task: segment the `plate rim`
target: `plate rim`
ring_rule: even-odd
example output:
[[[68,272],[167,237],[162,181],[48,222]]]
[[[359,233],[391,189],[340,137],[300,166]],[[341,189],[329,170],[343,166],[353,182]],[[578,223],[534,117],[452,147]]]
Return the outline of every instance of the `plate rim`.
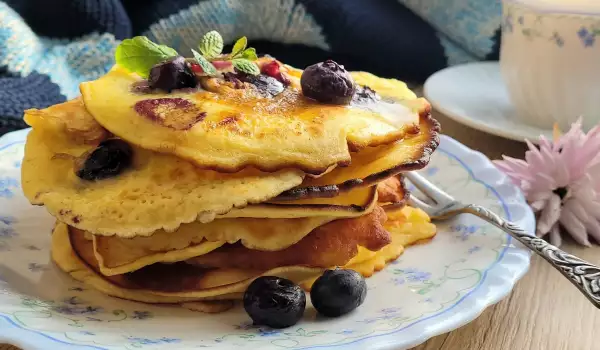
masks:
[[[552,129],[545,129],[522,123],[521,125],[536,129],[539,133],[535,135],[533,133],[525,132],[520,132],[519,129],[502,129],[496,128],[488,123],[483,122],[471,117],[466,117],[452,111],[445,107],[436,100],[430,99],[432,86],[441,75],[445,74],[449,71],[456,69],[479,66],[484,67],[499,67],[499,61],[481,61],[462,64],[448,67],[440,70],[431,75],[426,81],[423,86],[423,93],[425,97],[431,104],[434,109],[456,122],[486,133],[515,141],[524,142],[528,140],[535,144],[539,144],[539,136],[544,134],[547,135],[552,135]]]
[[[505,298],[529,269],[531,253],[508,235],[505,247],[497,260],[485,270],[485,277],[471,290],[450,307],[387,333],[369,336],[346,343],[300,347],[295,349],[363,349],[364,341],[369,341],[371,348],[383,350],[414,347],[433,337],[449,332],[473,321],[486,309]],[[446,135],[441,135],[441,143],[438,150],[460,162],[472,179],[490,189],[502,204],[509,220],[515,211],[524,210],[523,215],[515,222],[531,233],[535,225],[535,218],[522,193],[507,177],[497,169],[485,155],[466,146]],[[69,343],[40,331],[26,328],[14,323],[6,313],[0,312],[0,317],[20,330],[41,340],[7,336],[0,332],[0,340],[15,345],[23,344],[25,349],[41,349],[47,346],[74,349],[107,349],[99,346]],[[0,148],[5,148],[11,144],[24,143],[22,134],[27,134],[30,128],[6,134],[0,137]],[[503,266],[511,266],[511,276],[504,276],[496,281],[491,281],[490,275]],[[475,173],[490,169],[496,177],[492,186]],[[410,331],[420,334],[411,340],[400,339],[394,335],[410,328],[414,328]],[[461,309],[461,315],[451,315],[441,323],[438,317]]]

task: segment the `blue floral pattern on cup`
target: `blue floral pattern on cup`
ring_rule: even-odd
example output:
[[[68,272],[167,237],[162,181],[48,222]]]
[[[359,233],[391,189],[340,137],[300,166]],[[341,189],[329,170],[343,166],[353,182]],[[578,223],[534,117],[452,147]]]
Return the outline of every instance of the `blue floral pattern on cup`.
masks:
[[[550,17],[563,16],[558,14],[534,14],[529,9],[524,6],[515,4],[506,4],[504,11],[502,25],[502,31],[505,35],[512,34],[520,34],[531,40],[537,39],[541,39],[550,41],[560,48],[564,47],[567,42],[565,38],[571,34],[552,29],[548,29],[543,25],[545,18]],[[576,34],[579,39],[579,44],[586,48],[594,47],[596,42],[596,38],[600,33],[600,19],[596,17],[589,17],[586,22],[593,22],[593,24],[586,26],[582,26],[578,29]],[[515,13],[531,13],[531,16],[518,15],[516,23],[514,21]]]
[[[577,32],[578,37],[581,39],[582,44],[586,47],[593,47],[596,41],[596,36],[600,34],[600,28],[588,28],[584,26]]]

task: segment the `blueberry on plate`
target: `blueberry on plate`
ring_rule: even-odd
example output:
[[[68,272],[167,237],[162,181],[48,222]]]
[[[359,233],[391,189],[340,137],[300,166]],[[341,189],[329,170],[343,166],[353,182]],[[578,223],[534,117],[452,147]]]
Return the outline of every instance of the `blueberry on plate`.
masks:
[[[86,157],[81,168],[76,171],[76,175],[81,179],[93,181],[113,177],[119,174],[131,165],[133,152],[131,146],[123,140],[117,139],[110,139],[102,142]]]
[[[271,276],[262,276],[253,281],[245,292],[243,300],[244,308],[253,321],[255,325],[263,325],[278,329],[293,326],[301,319],[305,311],[306,299],[305,292],[297,285],[288,279]]]
[[[356,90],[356,85],[352,77],[349,73],[343,66],[331,60],[315,64],[308,67],[303,71],[300,82],[303,94],[308,97],[323,103],[346,105],[350,104]]]
[[[337,317],[345,314],[355,309],[363,303],[366,297],[367,291],[367,286],[364,278],[357,271],[347,269],[326,270],[323,275],[316,280],[312,287],[310,295],[312,303],[316,310],[321,314],[328,317]]]
[[[176,56],[158,64],[151,68],[148,80],[150,87],[163,90],[170,92],[175,89],[188,88],[193,88],[198,84],[195,75],[187,63],[184,57],[180,56]]]

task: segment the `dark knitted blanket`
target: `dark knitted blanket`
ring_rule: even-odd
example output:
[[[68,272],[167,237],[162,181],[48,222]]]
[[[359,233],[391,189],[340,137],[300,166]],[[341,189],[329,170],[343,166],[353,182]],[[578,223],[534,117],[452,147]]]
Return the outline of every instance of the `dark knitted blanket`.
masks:
[[[0,133],[25,127],[22,118],[24,108],[42,108],[77,96],[79,82],[94,79],[105,73],[114,63],[114,50],[121,39],[143,34],[155,42],[164,43],[182,53],[194,48],[203,34],[213,29],[219,31],[228,44],[244,34],[259,54],[266,53],[299,68],[331,57],[351,70],[364,70],[386,77],[393,77],[412,82],[422,82],[432,73],[449,65],[476,60],[497,59],[501,8],[500,0],[144,0],[0,0]]]

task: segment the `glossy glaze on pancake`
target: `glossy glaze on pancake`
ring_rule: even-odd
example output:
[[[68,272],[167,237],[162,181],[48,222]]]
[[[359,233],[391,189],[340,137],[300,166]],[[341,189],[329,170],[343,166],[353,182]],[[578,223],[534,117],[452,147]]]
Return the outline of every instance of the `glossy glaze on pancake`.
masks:
[[[322,104],[303,96],[301,91],[292,85],[275,97],[262,97],[253,89],[237,89],[213,79],[217,87],[209,90],[201,89],[190,89],[165,93],[159,92],[145,93],[135,92],[133,87],[141,82],[141,78],[115,65],[109,73],[95,81],[82,83],[81,88],[86,107],[96,120],[112,133],[134,144],[144,148],[172,154],[190,160],[199,166],[224,172],[234,172],[250,165],[262,170],[273,171],[285,168],[296,168],[315,175],[322,174],[333,166],[350,164],[351,160],[350,150],[359,150],[365,147],[388,144],[401,139],[414,130],[414,124],[418,122],[418,108],[410,103],[414,96],[408,89],[403,90],[403,99],[397,102],[392,116],[372,108],[364,108],[360,105],[344,106]],[[384,102],[372,102],[374,106]]]

